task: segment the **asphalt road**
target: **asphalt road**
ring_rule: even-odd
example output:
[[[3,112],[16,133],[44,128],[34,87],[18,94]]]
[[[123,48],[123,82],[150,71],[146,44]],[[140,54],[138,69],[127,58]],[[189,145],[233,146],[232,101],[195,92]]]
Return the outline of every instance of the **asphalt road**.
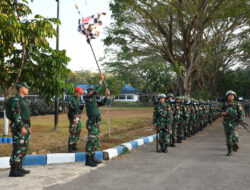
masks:
[[[155,144],[153,143],[139,147],[130,153],[118,159],[107,162],[106,166],[93,171],[86,175],[81,175],[77,178],[71,181],[61,185],[55,185],[44,189],[49,190],[81,190],[85,189],[118,190],[143,190],[147,189],[162,190],[211,190],[215,190],[224,189],[229,190],[233,189],[238,190],[250,190],[250,134],[241,128],[240,144],[240,148],[238,152],[234,153],[232,157],[225,156],[227,152],[225,141],[225,137],[220,118],[212,126],[208,126],[205,130],[185,141],[181,144],[178,144],[176,148],[170,148],[167,154],[155,152]]]
[[[231,157],[225,156],[227,152],[221,118],[212,124],[214,125],[208,127],[194,136],[185,141],[181,144],[177,144],[177,148],[169,148],[169,153],[155,153],[155,143],[144,145],[133,150],[130,153],[113,160],[105,162],[97,168],[92,168],[86,167],[81,163],[28,167],[33,172],[23,178],[14,179],[7,177],[9,170],[4,170],[0,171],[0,189],[16,189],[20,190],[24,189],[41,190],[93,190],[146,190],[150,189],[157,190],[218,190],[222,189],[231,190],[250,190],[250,134],[241,128],[240,139],[240,150]],[[250,119],[246,120],[250,125]]]

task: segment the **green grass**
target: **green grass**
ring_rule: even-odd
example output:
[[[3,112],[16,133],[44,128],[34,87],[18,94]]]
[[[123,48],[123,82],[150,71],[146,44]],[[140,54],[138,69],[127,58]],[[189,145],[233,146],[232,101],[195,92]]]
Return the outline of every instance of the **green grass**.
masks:
[[[132,107],[134,108],[122,107],[110,108],[108,115],[105,107],[100,108],[102,116],[101,131],[101,144],[100,148],[103,149],[108,148],[138,137],[146,135],[153,133],[144,129],[146,127],[151,126],[152,122],[152,118],[153,108],[147,107],[149,108],[141,108]],[[67,152],[67,144],[69,132],[69,124],[67,114],[60,114],[59,116],[58,131],[53,130],[54,126],[54,115],[37,116],[31,117],[31,125],[32,131],[30,144],[28,153],[30,154],[34,152],[38,153],[49,152]],[[87,131],[85,128],[85,124],[87,119],[85,111],[82,115],[82,130],[80,139],[79,143],[79,147],[85,147],[87,136]],[[0,156],[6,156],[10,155],[11,151],[11,144],[6,144],[0,143]],[[3,119],[0,119],[0,134],[3,134]],[[108,117],[110,117],[111,139],[108,134],[109,130],[108,121]],[[79,151],[85,151],[83,149]]]

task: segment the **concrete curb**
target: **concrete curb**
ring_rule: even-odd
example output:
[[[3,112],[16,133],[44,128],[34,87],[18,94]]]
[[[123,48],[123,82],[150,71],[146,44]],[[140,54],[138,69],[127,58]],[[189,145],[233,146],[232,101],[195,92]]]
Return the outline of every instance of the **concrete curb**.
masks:
[[[40,155],[27,155],[23,163],[24,166],[40,165],[57,164],[65,163],[80,162],[85,162],[86,160],[86,156],[85,152],[77,153],[79,152],[75,153],[59,153]],[[156,139],[156,135],[152,135],[152,136],[145,137],[124,143],[120,145],[106,150],[100,151],[95,153],[95,158],[99,159],[100,160],[109,160],[118,156],[122,154],[125,148],[126,149],[131,150],[135,148],[144,144],[152,142]],[[0,169],[5,169],[10,168],[9,162],[10,158],[11,157],[0,157]]]
[[[41,155],[27,155],[23,163],[24,166],[40,165],[57,164],[65,163],[80,162],[85,162],[86,160],[86,155],[83,151],[82,153],[60,153]],[[0,157],[0,169],[5,169],[10,168],[9,162],[10,158],[11,157]],[[95,157],[96,158],[102,160],[103,160],[103,153],[99,151],[100,152],[96,152]]]
[[[135,148],[144,144],[146,144],[154,141],[155,139],[156,141],[156,135],[152,135],[152,136],[145,137],[124,143],[120,145],[109,149],[103,150],[103,159],[105,160],[109,160],[118,156],[122,154],[125,148],[127,148],[129,151]]]

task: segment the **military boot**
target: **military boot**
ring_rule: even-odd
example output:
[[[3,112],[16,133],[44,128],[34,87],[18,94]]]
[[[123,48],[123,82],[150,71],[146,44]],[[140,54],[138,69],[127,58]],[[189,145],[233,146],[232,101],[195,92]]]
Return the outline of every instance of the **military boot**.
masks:
[[[160,142],[161,152],[164,152],[164,145],[165,144],[161,143]]]
[[[232,147],[230,146],[228,146],[228,151],[227,156],[232,156]]]
[[[92,157],[87,155],[86,158],[85,166],[86,165],[87,166],[96,167],[97,165],[92,158]]]
[[[77,151],[78,150],[77,145],[76,143],[72,145],[74,146],[72,147],[73,151]]]
[[[175,139],[173,139],[171,145],[171,147],[176,147],[175,143]]]
[[[92,155],[92,160],[97,164],[101,164],[103,162],[100,160],[96,159],[94,155]]]
[[[238,144],[234,144],[233,147],[233,151],[236,152],[237,152],[237,151],[239,148]]]
[[[18,166],[18,170],[22,173],[25,174],[29,174],[30,172],[30,170],[27,170],[22,167],[22,163],[21,162]]]
[[[69,145],[68,148],[68,153],[73,153],[75,151],[73,149],[73,145]]]
[[[168,144],[165,144],[164,147],[164,151],[162,152],[167,153],[168,151]]]
[[[9,177],[22,177],[26,174],[23,173],[18,170],[18,166],[16,165],[11,165],[11,169],[9,175]]]

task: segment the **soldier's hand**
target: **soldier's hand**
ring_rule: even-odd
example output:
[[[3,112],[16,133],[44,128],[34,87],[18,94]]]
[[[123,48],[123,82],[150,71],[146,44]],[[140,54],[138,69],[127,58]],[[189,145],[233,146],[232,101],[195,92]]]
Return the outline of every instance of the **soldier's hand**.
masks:
[[[100,79],[99,83],[102,84],[104,80],[104,75],[102,74],[100,74]]]
[[[106,97],[107,99],[110,95],[110,92],[108,88],[106,88],[106,95],[105,93]]]
[[[27,131],[25,127],[22,127],[21,130],[21,134],[26,135],[27,135]]]
[[[29,132],[31,135],[32,131],[31,128],[29,128]]]
[[[227,112],[221,112],[222,117],[223,116],[226,116],[227,114]]]

